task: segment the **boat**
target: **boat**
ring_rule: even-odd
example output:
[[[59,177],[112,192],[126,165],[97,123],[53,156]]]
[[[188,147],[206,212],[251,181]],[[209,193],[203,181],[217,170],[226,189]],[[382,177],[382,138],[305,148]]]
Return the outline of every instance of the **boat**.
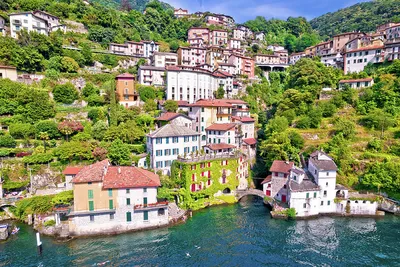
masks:
[[[21,228],[15,227],[14,228],[11,233],[13,235],[18,233],[20,229]]]

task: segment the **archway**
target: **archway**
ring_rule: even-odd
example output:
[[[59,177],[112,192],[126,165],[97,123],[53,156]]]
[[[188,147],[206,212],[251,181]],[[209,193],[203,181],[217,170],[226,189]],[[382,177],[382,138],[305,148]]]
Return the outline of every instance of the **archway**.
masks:
[[[231,192],[230,188],[226,188],[223,190],[223,194],[230,194]]]

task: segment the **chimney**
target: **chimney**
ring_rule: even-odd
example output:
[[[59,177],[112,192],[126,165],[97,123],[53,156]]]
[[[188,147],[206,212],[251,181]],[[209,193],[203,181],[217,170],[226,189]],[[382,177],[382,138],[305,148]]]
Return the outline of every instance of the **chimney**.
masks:
[[[118,167],[118,174],[121,174],[121,169],[122,168]]]

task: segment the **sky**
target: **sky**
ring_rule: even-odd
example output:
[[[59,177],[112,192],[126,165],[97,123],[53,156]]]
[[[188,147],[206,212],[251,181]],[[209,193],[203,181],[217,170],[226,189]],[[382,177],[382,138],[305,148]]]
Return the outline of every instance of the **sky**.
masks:
[[[333,12],[339,9],[353,5],[359,2],[365,2],[369,0],[295,0],[161,0],[170,4],[176,8],[182,7],[180,8],[188,9],[191,14],[197,11],[209,11],[215,13],[220,13],[229,15],[233,17],[237,23],[242,23],[248,20],[253,19],[257,16],[265,16],[267,19],[272,18],[286,19],[290,16],[294,17],[301,16],[305,17],[309,20],[329,12]]]

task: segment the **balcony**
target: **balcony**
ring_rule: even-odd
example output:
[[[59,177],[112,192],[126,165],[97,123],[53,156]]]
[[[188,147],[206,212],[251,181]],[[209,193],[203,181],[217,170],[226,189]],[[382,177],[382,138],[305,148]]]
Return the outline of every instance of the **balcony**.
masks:
[[[111,214],[116,212],[116,210],[114,209],[106,209],[98,210],[96,209],[92,211],[86,210],[80,211],[76,211],[70,210],[70,213],[69,211],[68,216],[75,216],[94,215],[107,214]]]
[[[155,209],[164,208],[168,207],[168,202],[166,201],[164,202],[160,202],[148,204],[142,204],[136,205],[134,206],[134,210],[141,211],[146,210],[150,210]]]
[[[21,21],[19,20],[13,20],[13,24],[16,25],[22,25]]]

